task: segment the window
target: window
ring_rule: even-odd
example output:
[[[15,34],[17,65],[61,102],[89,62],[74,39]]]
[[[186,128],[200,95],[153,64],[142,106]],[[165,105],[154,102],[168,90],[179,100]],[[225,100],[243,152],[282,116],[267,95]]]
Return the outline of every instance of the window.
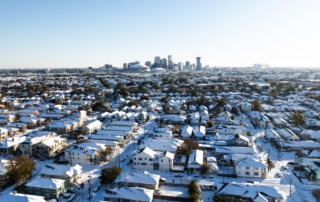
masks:
[[[163,159],[161,159],[161,162],[163,162]]]
[[[134,157],[134,160],[136,160],[136,157]]]
[[[259,167],[255,167],[255,170],[259,170]]]
[[[148,165],[145,163],[141,163],[141,165]]]
[[[246,175],[250,175],[250,172],[246,171],[245,174]]]
[[[149,158],[149,161],[153,161],[153,159],[151,158]]]
[[[257,176],[260,174],[258,172],[254,172],[254,175]]]
[[[139,160],[142,160],[142,158],[139,158]]]
[[[144,159],[147,160],[147,158]]]
[[[251,167],[246,167],[247,170],[251,169],[249,168]]]
[[[136,163],[133,164],[136,165]]]

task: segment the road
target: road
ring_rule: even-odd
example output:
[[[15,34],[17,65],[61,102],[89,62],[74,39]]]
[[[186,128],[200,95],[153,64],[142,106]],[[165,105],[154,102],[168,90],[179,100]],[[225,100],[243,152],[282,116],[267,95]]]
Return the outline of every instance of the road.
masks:
[[[295,192],[296,194],[300,199],[295,198],[298,201],[307,201],[305,202],[311,201],[309,197],[307,199],[302,192],[302,191],[306,191],[310,192],[316,186],[311,186],[302,184],[292,172],[289,167],[286,171],[281,168],[284,167],[288,167],[284,161],[282,161],[278,155],[278,151],[273,147],[271,146],[270,142],[268,142],[264,143],[262,140],[263,132],[261,132],[256,134],[257,140],[259,144],[263,147],[266,152],[269,152],[269,157],[274,163],[275,169],[282,174],[282,178],[281,179],[285,181],[285,182],[281,184],[286,184],[290,187],[290,182],[291,180],[292,188],[292,193]]]
[[[137,141],[133,140],[127,145],[126,145],[124,149],[116,155],[106,164],[100,166],[94,171],[100,173],[101,170],[105,168],[116,166],[120,162],[117,160],[122,160],[127,154],[130,159],[132,154],[136,146]],[[141,124],[140,129],[137,136],[136,135],[136,139],[140,137],[144,137],[144,135],[149,133],[153,128],[155,123],[153,119],[142,125]],[[86,181],[83,189],[81,189],[74,201],[88,201],[88,200],[89,190],[88,192],[89,186],[88,181]],[[96,177],[91,179],[91,192],[100,185],[100,181],[98,177]]]

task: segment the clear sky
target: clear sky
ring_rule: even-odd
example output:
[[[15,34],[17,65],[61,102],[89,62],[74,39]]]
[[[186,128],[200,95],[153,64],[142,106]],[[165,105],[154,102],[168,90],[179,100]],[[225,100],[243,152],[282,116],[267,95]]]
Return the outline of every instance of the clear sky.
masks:
[[[171,54],[175,62],[190,60],[195,63],[195,56],[201,56],[203,65],[218,66],[250,66],[256,63],[267,63],[271,66],[305,66],[320,67],[320,0],[182,0],[0,0],[0,68],[51,67],[98,67],[107,63],[116,66],[122,66],[123,62],[154,60],[154,56],[166,57]]]

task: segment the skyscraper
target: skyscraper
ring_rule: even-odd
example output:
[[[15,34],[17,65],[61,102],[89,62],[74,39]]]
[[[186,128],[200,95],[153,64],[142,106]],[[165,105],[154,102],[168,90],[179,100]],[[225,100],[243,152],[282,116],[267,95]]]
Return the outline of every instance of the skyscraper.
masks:
[[[173,67],[172,55],[168,55],[168,68],[170,69],[174,68]]]
[[[154,60],[155,65],[156,64],[160,64],[161,58],[158,56],[156,56]]]
[[[196,70],[202,70],[201,57],[196,57],[197,62],[196,63]]]

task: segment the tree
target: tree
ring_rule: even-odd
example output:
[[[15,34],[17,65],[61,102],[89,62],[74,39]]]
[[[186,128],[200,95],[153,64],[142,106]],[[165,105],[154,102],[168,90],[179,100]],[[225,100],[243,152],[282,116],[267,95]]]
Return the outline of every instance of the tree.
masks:
[[[306,123],[305,120],[304,116],[301,114],[297,112],[296,112],[294,113],[293,113],[292,117],[292,121],[295,127],[296,126],[301,126],[305,124]]]
[[[200,201],[202,197],[201,196],[201,191],[200,187],[197,182],[196,180],[192,180],[189,185],[188,190],[189,196],[189,200],[192,202],[196,202]]]
[[[19,184],[30,178],[32,174],[33,170],[36,170],[36,166],[37,162],[31,158],[24,156],[19,156],[10,159],[7,166],[6,167],[7,171],[6,176],[6,181],[8,185],[13,185],[11,184],[19,183]]]
[[[106,158],[112,154],[112,150],[110,149],[105,149],[103,150],[99,150],[97,151],[99,155],[100,159],[100,160],[105,161],[108,159]]]
[[[15,120],[16,122],[20,120],[19,119],[21,118],[21,116],[18,112],[15,116]]]
[[[213,169],[212,165],[205,163],[201,166],[200,170],[200,174],[202,175],[209,174],[212,170]]]
[[[189,156],[192,152],[194,150],[199,148],[199,146],[197,142],[189,139],[186,139],[184,143],[184,146],[180,148],[181,153],[184,155],[185,155]]]
[[[316,199],[317,202],[320,202],[320,189],[314,189],[313,191],[312,189],[312,194]]]
[[[254,111],[260,111],[261,109],[261,105],[259,101],[257,100],[255,100],[251,102],[251,109]]]
[[[99,177],[100,181],[101,184],[105,185],[113,183],[115,180],[120,174],[122,172],[122,168],[116,167],[118,166],[112,166],[114,167],[102,169],[101,172],[101,176]]]
[[[207,127],[212,128],[214,124],[212,120],[208,120],[207,123]]]
[[[274,164],[270,158],[269,157],[266,161],[266,163],[268,167],[268,171],[270,171],[274,166]]]

